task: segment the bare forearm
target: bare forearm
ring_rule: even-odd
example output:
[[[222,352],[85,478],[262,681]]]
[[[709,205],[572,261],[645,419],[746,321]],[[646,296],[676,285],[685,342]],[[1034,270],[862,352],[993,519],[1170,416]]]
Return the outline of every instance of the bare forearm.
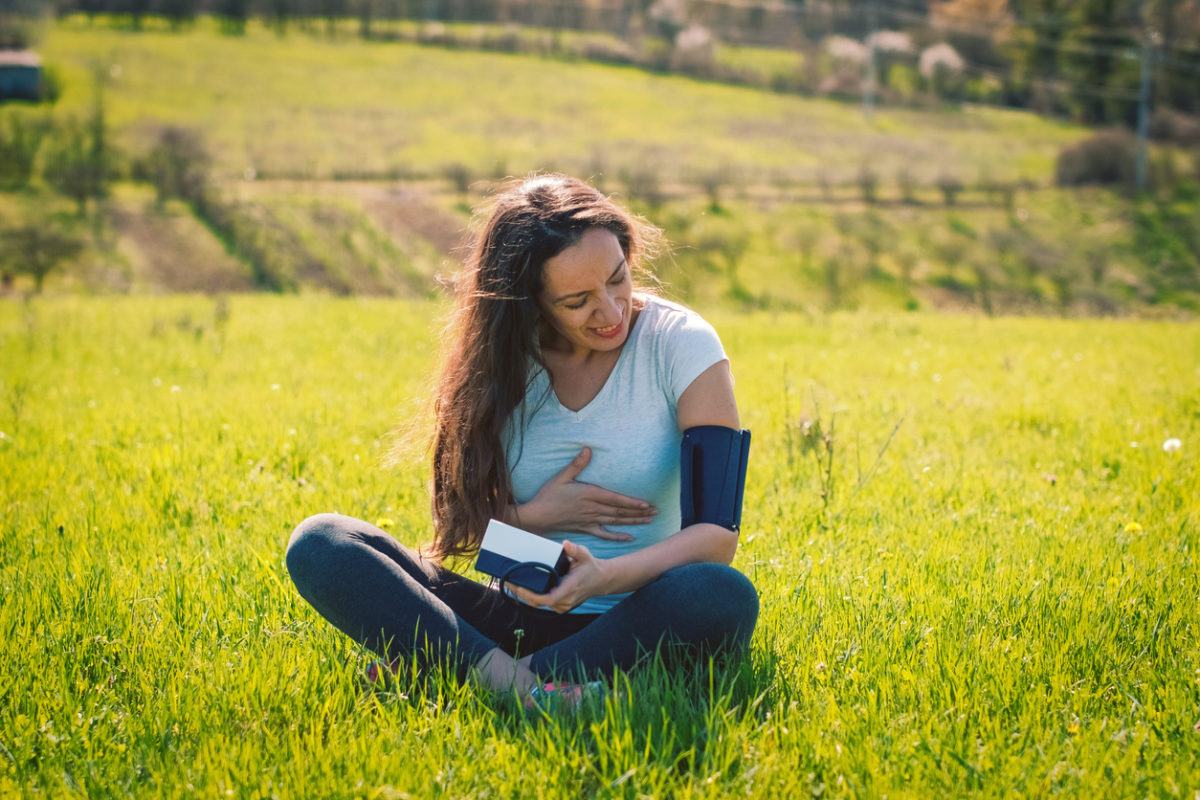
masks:
[[[698,523],[682,530],[662,541],[636,552],[600,561],[605,575],[605,595],[635,591],[658,577],[671,568],[685,564],[709,562],[729,564],[737,550],[737,533],[710,523]]]
[[[545,526],[538,513],[533,503],[519,504],[511,504],[506,506],[504,515],[501,521],[527,531],[543,535],[550,531]]]

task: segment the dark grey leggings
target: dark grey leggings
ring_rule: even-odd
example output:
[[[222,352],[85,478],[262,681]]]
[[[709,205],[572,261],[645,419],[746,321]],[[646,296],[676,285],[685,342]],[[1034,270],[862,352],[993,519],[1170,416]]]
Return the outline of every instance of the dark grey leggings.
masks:
[[[663,644],[671,650],[698,653],[745,648],[757,619],[759,600],[751,581],[731,567],[708,562],[672,568],[603,614],[561,614],[520,604],[495,590],[446,570],[405,547],[379,528],[354,518],[335,514],[320,514],[304,520],[291,535],[286,554],[287,568],[301,595],[338,629],[387,658],[415,656],[427,665],[430,659],[445,660],[463,678],[479,658],[496,646],[517,657],[532,655],[530,669],[543,678],[570,674],[579,677],[632,668],[640,658]]]

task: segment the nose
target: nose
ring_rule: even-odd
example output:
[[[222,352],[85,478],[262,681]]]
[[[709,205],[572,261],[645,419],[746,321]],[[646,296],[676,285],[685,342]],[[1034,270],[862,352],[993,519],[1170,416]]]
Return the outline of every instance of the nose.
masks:
[[[597,318],[603,327],[609,327],[621,321],[623,313],[619,298],[612,296],[608,296],[605,303],[601,304],[597,310]]]

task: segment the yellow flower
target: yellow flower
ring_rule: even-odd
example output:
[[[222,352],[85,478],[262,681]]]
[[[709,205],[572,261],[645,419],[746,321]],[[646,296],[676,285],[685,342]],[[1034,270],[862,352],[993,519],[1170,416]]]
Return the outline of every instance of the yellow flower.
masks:
[[[1136,522],[1130,522],[1124,526],[1124,532],[1129,533],[1138,533],[1143,530],[1142,526]]]
[[[375,520],[374,525],[379,528],[386,529],[392,527],[395,523],[393,519],[382,517]]]

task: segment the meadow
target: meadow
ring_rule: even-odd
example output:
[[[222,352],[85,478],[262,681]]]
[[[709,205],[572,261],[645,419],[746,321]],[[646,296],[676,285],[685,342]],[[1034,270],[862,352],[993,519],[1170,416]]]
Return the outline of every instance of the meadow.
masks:
[[[733,166],[752,172],[773,169],[811,176],[824,169],[836,180],[851,180],[865,161],[888,177],[904,167],[927,182],[948,171],[969,182],[986,170],[996,180],[1041,179],[1051,171],[1058,148],[1085,135],[1084,128],[1017,112],[978,106],[951,115],[890,108],[868,123],[856,104],[778,94],[623,67],[516,55],[292,33],[284,37],[255,25],[243,36],[224,36],[205,21],[182,33],[165,30],[128,31],[71,17],[50,28],[39,51],[61,73],[64,87],[59,109],[80,112],[92,103],[97,72],[103,79],[108,118],[131,148],[166,123],[197,127],[211,146],[218,175],[240,180],[249,168],[260,177],[342,178],[355,176],[436,175],[447,163],[463,163],[477,176],[518,174],[551,166],[587,174],[648,166],[673,170],[675,180],[693,171]]]
[[[1195,797],[1200,795],[1200,648],[1197,644],[1200,398],[1200,327],[1168,321],[1057,320],[869,312],[818,314],[704,308],[731,353],[744,423],[755,435],[741,544],[735,563],[759,588],[763,613],[746,657],[689,671],[647,670],[617,677],[607,701],[575,715],[525,720],[507,704],[434,672],[370,690],[359,681],[368,657],[315,615],[292,588],[281,556],[292,525],[313,512],[335,510],[385,524],[407,545],[429,538],[424,464],[381,469],[389,429],[418,412],[444,305],[437,301],[301,296],[50,298],[0,303],[0,796],[287,797]]]
[[[0,192],[0,226],[52,227],[84,244],[76,257],[56,269],[45,286],[52,293],[276,290],[426,297],[436,274],[451,268],[471,211],[504,177],[553,168],[584,176],[663,228],[676,248],[661,272],[678,294],[697,302],[752,309],[979,309],[988,313],[1187,314],[1199,309],[1195,220],[1200,202],[1186,153],[1155,149],[1155,169],[1172,162],[1179,184],[1136,202],[1107,190],[1054,188],[1054,164],[1060,150],[1088,135],[1084,128],[1019,112],[973,106],[927,110],[887,106],[865,120],[858,105],[568,59],[469,50],[292,30],[286,37],[254,24],[241,36],[225,36],[206,18],[179,32],[152,26],[139,32],[74,16],[49,25],[40,50],[61,80],[63,94],[54,109],[5,109],[6,117],[80,119],[101,100],[118,179],[83,220],[72,201],[51,191],[44,176],[50,146],[43,146],[41,179]],[[168,129],[186,129],[208,156],[205,200],[159,202],[144,178],[146,160]],[[33,290],[34,280],[17,274],[15,291]]]

